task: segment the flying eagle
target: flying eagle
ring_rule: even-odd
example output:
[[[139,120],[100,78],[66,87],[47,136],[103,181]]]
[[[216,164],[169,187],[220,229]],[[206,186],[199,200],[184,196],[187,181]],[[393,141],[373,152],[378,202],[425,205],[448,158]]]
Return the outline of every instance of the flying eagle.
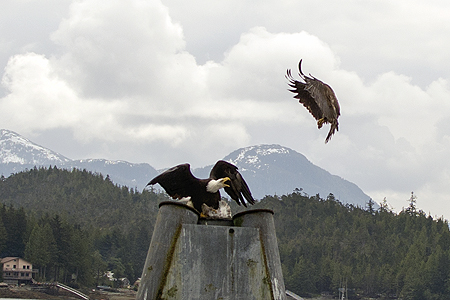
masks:
[[[287,71],[287,75],[285,76],[289,81],[289,86],[293,88],[288,90],[297,94],[293,97],[299,99],[299,102],[303,104],[317,121],[318,128],[320,129],[324,123],[330,123],[331,125],[330,130],[326,138],[325,143],[327,143],[338,128],[338,119],[340,115],[340,107],[336,96],[331,87],[310,74],[310,77],[304,75],[301,69],[302,60],[301,59],[298,66],[299,70],[299,76],[303,79],[304,83],[296,80],[292,77],[290,68]]]
[[[240,205],[247,207],[245,200],[251,204],[255,203],[248,186],[235,165],[222,160],[219,160],[211,170],[209,178],[205,179],[198,179],[191,173],[189,164],[181,164],[169,169],[152,179],[147,185],[152,185],[157,184],[161,185],[168,194],[174,199],[190,198],[194,208],[201,213],[205,210],[204,205],[215,210],[219,210],[219,203],[221,199],[219,189],[224,188],[228,195]]]

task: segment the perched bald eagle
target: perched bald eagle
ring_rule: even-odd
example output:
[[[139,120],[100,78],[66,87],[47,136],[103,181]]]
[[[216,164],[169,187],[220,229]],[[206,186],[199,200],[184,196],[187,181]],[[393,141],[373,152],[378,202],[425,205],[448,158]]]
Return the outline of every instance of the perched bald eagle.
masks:
[[[219,190],[223,187],[230,197],[240,205],[247,207],[245,200],[251,204],[255,203],[248,186],[235,165],[222,160],[219,160],[211,170],[209,178],[205,179],[198,179],[191,173],[189,164],[181,164],[169,169],[152,179],[147,185],[152,185],[157,184],[161,185],[168,194],[174,199],[190,198],[194,208],[201,213],[205,210],[203,204],[215,210],[219,210],[219,202],[221,198]]]
[[[303,104],[317,121],[318,128],[320,129],[324,123],[330,123],[331,125],[330,130],[326,138],[325,143],[326,143],[330,140],[332,135],[338,130],[338,119],[340,115],[340,107],[336,96],[331,87],[310,74],[310,77],[304,75],[301,69],[302,60],[301,59],[298,66],[299,70],[299,76],[303,79],[304,83],[296,80],[292,77],[290,68],[287,71],[287,75],[285,76],[289,81],[289,86],[293,88],[288,90],[297,94],[293,97],[299,99],[299,102]]]

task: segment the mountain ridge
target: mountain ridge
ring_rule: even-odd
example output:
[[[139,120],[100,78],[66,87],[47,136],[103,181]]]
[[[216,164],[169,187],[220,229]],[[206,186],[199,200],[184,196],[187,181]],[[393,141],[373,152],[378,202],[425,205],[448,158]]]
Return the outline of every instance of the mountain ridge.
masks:
[[[262,198],[266,195],[281,195],[290,193],[297,189],[306,194],[313,195],[319,194],[322,198],[327,197],[331,192],[340,202],[355,204],[364,207],[370,198],[356,185],[313,164],[302,154],[292,149],[276,144],[263,144],[237,149],[222,159],[232,163],[238,166],[240,172],[258,199]],[[213,165],[200,168],[192,170],[195,176],[205,178],[209,176],[209,172]]]
[[[339,200],[344,203],[349,203],[364,206],[370,198],[356,185],[313,164],[302,154],[292,149],[275,144],[263,144],[240,148],[227,155],[223,159],[236,165],[250,187],[255,198],[260,199],[267,195],[281,195],[290,193],[295,190],[299,190],[307,194],[314,195],[318,194],[322,197],[326,197],[331,193]],[[12,131],[0,128],[0,175],[6,176],[10,174],[37,167],[57,166],[58,168],[87,170],[109,176],[114,183],[142,190],[150,180],[160,172],[147,163],[130,163],[122,160],[90,159],[72,160],[47,148],[40,146]],[[213,165],[192,169],[193,174],[200,178],[208,178],[212,166]]]

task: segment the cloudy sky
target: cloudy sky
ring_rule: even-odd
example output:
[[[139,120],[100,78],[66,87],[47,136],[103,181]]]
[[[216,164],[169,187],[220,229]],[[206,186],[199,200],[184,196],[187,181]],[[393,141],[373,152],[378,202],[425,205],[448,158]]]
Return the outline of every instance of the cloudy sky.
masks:
[[[73,159],[100,158],[148,163],[158,169],[189,161],[193,167],[208,166],[237,148],[259,144],[280,144],[300,152],[315,164],[358,185],[378,203],[385,198],[396,211],[407,205],[412,190],[417,197],[418,207],[435,216],[450,217],[450,2],[445,0],[311,1],[265,0],[261,1],[159,0],[2,0],[0,14],[0,128],[13,130],[39,144]],[[315,121],[287,90],[285,75],[287,67],[296,71],[299,58],[303,58],[303,70],[328,83],[334,88],[341,105],[340,130],[328,144],[323,143],[329,127],[318,130]]]

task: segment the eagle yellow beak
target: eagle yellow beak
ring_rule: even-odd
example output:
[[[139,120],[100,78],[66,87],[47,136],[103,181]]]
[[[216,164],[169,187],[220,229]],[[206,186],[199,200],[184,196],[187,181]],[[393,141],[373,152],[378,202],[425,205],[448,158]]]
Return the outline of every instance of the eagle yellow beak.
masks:
[[[225,183],[228,181],[231,183],[231,179],[228,177],[224,177],[222,181],[225,187],[230,187],[230,185],[228,184]]]

